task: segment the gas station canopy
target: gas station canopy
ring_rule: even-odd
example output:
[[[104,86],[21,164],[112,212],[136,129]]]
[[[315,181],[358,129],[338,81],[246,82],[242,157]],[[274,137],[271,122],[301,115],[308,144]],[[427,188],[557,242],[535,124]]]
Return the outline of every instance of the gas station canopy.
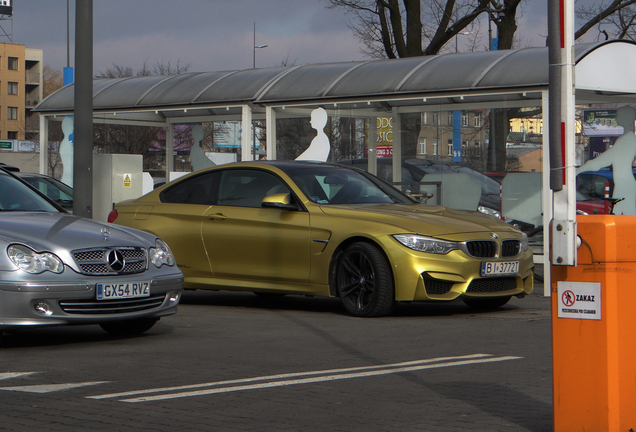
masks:
[[[240,115],[242,105],[249,104],[255,112],[264,106],[319,105],[335,104],[342,109],[363,108],[387,110],[394,107],[476,103],[485,104],[504,100],[510,103],[541,99],[541,92],[548,88],[548,47],[511,50],[445,54],[432,56],[358,62],[311,64],[282,68],[252,69],[233,71],[184,73],[179,75],[132,77],[94,80],[93,108],[95,117],[120,122],[140,121],[161,123],[181,121],[187,122],[189,118]],[[628,41],[608,41],[594,44],[575,45],[577,103],[633,102],[636,91],[636,82],[633,78],[636,67],[636,44]],[[73,114],[74,84],[56,91],[34,109],[46,116]]]

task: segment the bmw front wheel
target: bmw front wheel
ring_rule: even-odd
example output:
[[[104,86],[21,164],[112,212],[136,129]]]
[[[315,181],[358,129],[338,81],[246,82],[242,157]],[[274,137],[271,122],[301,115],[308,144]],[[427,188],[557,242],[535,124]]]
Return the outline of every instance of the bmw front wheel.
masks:
[[[358,242],[347,247],[338,261],[335,276],[335,280],[339,295],[345,308],[350,314],[360,317],[374,317],[388,315],[392,310],[394,302],[394,283],[391,268],[386,258],[375,246],[362,242]]]

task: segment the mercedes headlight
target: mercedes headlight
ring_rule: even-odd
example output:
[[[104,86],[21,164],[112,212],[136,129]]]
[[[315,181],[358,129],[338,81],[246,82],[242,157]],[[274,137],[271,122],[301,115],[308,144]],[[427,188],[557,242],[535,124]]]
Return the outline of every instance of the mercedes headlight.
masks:
[[[454,250],[459,249],[459,244],[454,242],[445,241],[429,237],[412,234],[406,234],[402,235],[394,235],[393,237],[405,246],[416,251],[437,254],[446,254]]]
[[[159,268],[163,265],[173,266],[175,264],[175,260],[173,255],[170,249],[166,243],[160,239],[156,239],[155,247],[149,249],[149,258],[152,263],[155,267]]]
[[[501,219],[501,215],[500,212],[494,209],[487,207],[483,206],[479,206],[478,209],[479,212]]]
[[[61,259],[54,254],[49,252],[45,252],[39,253],[26,246],[14,244],[9,246],[7,250],[7,253],[11,261],[20,269],[32,274],[38,274],[46,271],[50,271],[54,273],[62,273],[64,269],[64,265]]]

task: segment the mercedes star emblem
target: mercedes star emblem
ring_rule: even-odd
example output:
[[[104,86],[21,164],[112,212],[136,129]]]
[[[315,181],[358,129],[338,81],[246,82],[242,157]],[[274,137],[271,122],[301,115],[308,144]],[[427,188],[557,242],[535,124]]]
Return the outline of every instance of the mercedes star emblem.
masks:
[[[108,254],[107,259],[109,267],[114,271],[118,272],[122,270],[125,265],[125,261],[124,257],[120,251],[116,250],[111,250]]]

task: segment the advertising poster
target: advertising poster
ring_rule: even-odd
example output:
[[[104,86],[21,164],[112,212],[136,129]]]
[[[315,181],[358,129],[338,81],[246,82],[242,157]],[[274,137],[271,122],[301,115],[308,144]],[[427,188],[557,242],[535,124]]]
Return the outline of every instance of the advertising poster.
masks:
[[[617,110],[613,109],[606,110],[583,110],[583,134],[587,136],[619,136],[623,134],[623,127],[617,124]]]

